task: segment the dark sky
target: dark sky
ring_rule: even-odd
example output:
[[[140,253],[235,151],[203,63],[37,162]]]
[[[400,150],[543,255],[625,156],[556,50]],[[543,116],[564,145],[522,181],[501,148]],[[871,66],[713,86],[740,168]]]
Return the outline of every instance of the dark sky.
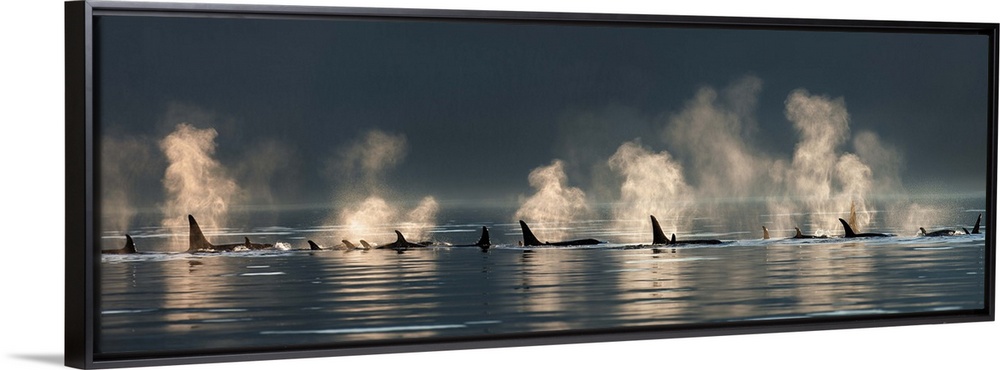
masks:
[[[505,201],[532,193],[526,177],[533,168],[566,159],[570,185],[588,189],[593,161],[608,158],[621,143],[638,138],[654,151],[672,150],[661,136],[669,117],[680,112],[702,87],[720,90],[748,76],[759,79],[761,87],[752,116],[757,128],[746,138],[753,148],[774,157],[790,157],[798,135],[785,117],[785,100],[794,89],[845,100],[852,132],[870,131],[903,154],[902,183],[912,188],[946,184],[955,192],[985,190],[987,97],[987,36],[963,35],[736,30],[635,27],[630,28],[502,23],[352,21],[120,17],[104,16],[97,23],[98,126],[104,137],[140,139],[153,149],[149,166],[132,180],[141,203],[152,204],[163,198],[160,178],[166,165],[155,145],[181,121],[218,130],[216,158],[239,180],[254,178],[248,159],[268,148],[280,147],[279,165],[266,180],[277,202],[325,202],[344,181],[332,166],[341,152],[372,128],[407,137],[407,153],[400,164],[386,171],[383,178],[397,193],[416,197],[431,193],[441,201],[482,197]]]

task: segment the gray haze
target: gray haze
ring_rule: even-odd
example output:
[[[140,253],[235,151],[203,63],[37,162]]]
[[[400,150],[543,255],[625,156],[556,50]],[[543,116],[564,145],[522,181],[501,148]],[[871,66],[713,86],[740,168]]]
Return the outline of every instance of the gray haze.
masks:
[[[503,23],[261,20],[105,17],[96,24],[98,128],[106,149],[115,148],[115,156],[102,153],[107,169],[101,185],[107,198],[146,210],[169,202],[163,179],[169,164],[160,144],[184,123],[197,130],[215,130],[214,147],[207,148],[223,179],[236,185],[231,201],[253,206],[328,205],[340,194],[351,194],[351,202],[373,195],[404,199],[410,210],[431,195],[441,209],[489,204],[513,207],[537,192],[528,179],[533,170],[559,162],[565,174],[562,187],[582,190],[596,205],[629,196],[620,186],[629,169],[608,162],[627,142],[632,152],[679,163],[686,196],[719,196],[708,189],[744,184],[733,196],[770,196],[768,184],[792,182],[784,176],[807,166],[796,157],[806,118],[788,108],[791,100],[814,100],[846,110],[846,127],[829,146],[832,165],[864,164],[872,173],[863,190],[869,193],[984,193],[986,188],[987,131],[987,36],[964,35],[608,27]],[[365,173],[365,159],[343,160],[354,150],[391,154],[389,165]],[[357,147],[374,134],[399,139],[396,147]],[[704,166],[728,169],[723,178],[705,175]],[[716,131],[697,132],[702,127],[717,127],[723,134],[714,141]]]

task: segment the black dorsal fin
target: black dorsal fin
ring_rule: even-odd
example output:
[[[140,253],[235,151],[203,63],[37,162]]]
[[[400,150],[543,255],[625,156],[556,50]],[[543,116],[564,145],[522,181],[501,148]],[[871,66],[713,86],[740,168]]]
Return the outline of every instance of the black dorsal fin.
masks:
[[[670,244],[676,244],[676,238],[675,234],[672,233],[670,241]]]
[[[195,219],[192,215],[188,215],[189,223],[189,251],[207,250],[214,249],[214,246],[207,240]]]
[[[490,236],[487,227],[483,226],[482,229],[481,237],[479,241],[475,244],[481,248],[488,248],[491,244]]]
[[[323,249],[319,247],[315,242],[311,240],[307,240],[308,243],[310,247],[310,250],[320,250]]]
[[[798,227],[795,227],[796,234],[795,237],[798,238],[802,238],[804,236],[801,231]]]
[[[669,240],[666,237],[657,219],[652,215],[650,215],[652,225],[653,233],[653,240],[652,244],[657,245],[665,244],[669,244]]]
[[[524,242],[524,246],[536,246],[543,245],[533,234],[527,225],[523,220],[519,220],[522,231]]]
[[[854,237],[856,234],[849,224],[848,223],[848,222],[841,218],[837,219],[841,222],[844,228],[845,232],[845,237]]]
[[[394,230],[397,236],[397,239],[396,243],[399,244],[408,244],[403,235],[400,231],[396,230]]]
[[[976,222],[972,231],[973,234],[979,234],[980,232],[980,226],[982,214],[979,214],[979,215],[977,218]]]
[[[128,253],[137,253],[137,251],[134,242],[132,238],[129,234],[126,234],[126,244],[124,248],[125,252]]]

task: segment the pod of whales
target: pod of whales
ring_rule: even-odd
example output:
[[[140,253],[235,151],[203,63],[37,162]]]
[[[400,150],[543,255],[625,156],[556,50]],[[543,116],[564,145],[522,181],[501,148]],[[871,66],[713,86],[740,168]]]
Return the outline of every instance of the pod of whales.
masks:
[[[189,253],[200,252],[211,252],[232,251],[242,247],[248,250],[256,250],[273,248],[273,244],[252,243],[246,236],[243,243],[223,244],[217,245],[210,243],[204,235],[195,219],[192,215],[188,215],[189,225]]]
[[[214,244],[208,241],[194,217],[188,214],[189,226],[189,242],[188,253],[270,249],[274,248],[274,244],[254,243],[246,236],[242,243]],[[433,246],[431,242],[414,243],[407,241],[400,231],[394,230],[397,238],[394,242],[375,246],[362,239],[359,246],[345,239],[337,246],[323,248],[313,241],[308,239],[309,250],[315,251],[331,249],[346,250],[390,249],[399,252]],[[727,242],[717,239],[701,239],[679,240],[673,232],[668,239],[655,216],[650,215],[652,230],[652,242],[649,246],[696,244],[721,244]],[[594,239],[581,239],[552,242],[540,242],[523,220],[519,220],[523,238],[523,246],[580,246],[607,243]],[[945,229],[928,232],[924,227],[919,227],[922,237],[939,237],[980,233],[982,214],[978,214],[972,232],[963,227],[964,234],[952,229]],[[486,252],[493,246],[487,227],[483,226],[479,240],[472,244],[442,245],[448,247],[477,247]],[[857,233],[844,218],[838,218],[844,228],[844,238],[889,237],[896,235],[881,233]],[[101,254],[138,254],[133,238],[126,233],[126,242],[122,248],[101,250]],[[795,227],[795,235],[787,239],[827,239],[828,235],[804,235],[799,227]],[[766,226],[762,226],[762,240],[770,240],[770,233]],[[635,245],[631,248],[642,247],[642,245]]]
[[[963,229],[966,233],[967,234],[979,234],[980,232],[980,226],[982,214],[979,214],[976,221],[973,229],[972,232],[964,228]]]

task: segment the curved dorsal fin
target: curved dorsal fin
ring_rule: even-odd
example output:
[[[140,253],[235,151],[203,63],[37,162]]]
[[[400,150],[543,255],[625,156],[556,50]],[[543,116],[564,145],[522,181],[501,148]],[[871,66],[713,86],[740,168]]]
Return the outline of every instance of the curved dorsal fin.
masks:
[[[795,227],[796,234],[795,237],[798,238],[802,238],[803,236],[802,232],[801,231],[798,227]]]
[[[669,240],[668,240],[663,232],[661,227],[656,218],[652,215],[650,215],[652,225],[653,233],[653,240],[652,244],[656,245],[661,244],[669,244]]]
[[[356,246],[348,240],[344,239],[343,238],[342,242],[347,248],[352,249],[356,248]]]
[[[767,230],[766,226],[762,226],[763,232],[763,237],[762,239],[766,240],[770,239],[770,237],[768,229]]]
[[[927,233],[924,227],[919,227],[919,229],[922,235],[926,235]]]
[[[315,242],[311,240],[307,240],[308,243],[310,247],[310,250],[321,250],[321,249]]]
[[[124,248],[127,254],[128,253],[137,253],[137,251],[134,242],[132,238],[129,234],[126,234],[126,244]]]
[[[396,243],[408,243],[405,239],[403,235],[400,231],[396,230],[394,230],[397,236],[397,240]]]
[[[362,239],[360,242],[364,248],[369,249],[372,247],[368,242]]]
[[[205,237],[200,227],[193,216],[189,214],[188,216],[189,222],[189,247],[188,251],[196,251],[200,250],[213,249],[214,247]]]
[[[849,224],[848,223],[848,222],[841,218],[837,219],[841,222],[845,230],[845,237],[854,237],[856,234]]]
[[[522,231],[524,242],[524,246],[538,246],[543,244],[535,237],[527,225],[523,220],[519,220]]]

